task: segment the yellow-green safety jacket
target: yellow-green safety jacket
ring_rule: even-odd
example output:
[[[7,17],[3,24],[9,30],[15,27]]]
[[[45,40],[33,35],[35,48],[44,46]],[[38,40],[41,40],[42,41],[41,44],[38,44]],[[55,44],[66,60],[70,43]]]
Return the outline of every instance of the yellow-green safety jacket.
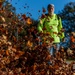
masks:
[[[62,28],[62,24],[60,16],[58,20],[58,17],[55,13],[50,19],[50,16],[48,14],[47,17],[41,18],[38,24],[38,28],[37,26],[38,32],[44,32],[42,33],[50,32],[50,36],[54,39],[53,43],[60,43],[60,39],[64,38],[64,32],[61,32]],[[45,29],[46,30],[43,29],[44,27]],[[59,33],[61,34],[58,34]]]

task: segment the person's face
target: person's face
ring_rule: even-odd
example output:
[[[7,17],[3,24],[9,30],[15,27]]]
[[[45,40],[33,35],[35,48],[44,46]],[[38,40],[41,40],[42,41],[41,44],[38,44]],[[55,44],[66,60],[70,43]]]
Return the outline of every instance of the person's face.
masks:
[[[49,7],[48,10],[48,12],[51,16],[54,12],[54,7]]]

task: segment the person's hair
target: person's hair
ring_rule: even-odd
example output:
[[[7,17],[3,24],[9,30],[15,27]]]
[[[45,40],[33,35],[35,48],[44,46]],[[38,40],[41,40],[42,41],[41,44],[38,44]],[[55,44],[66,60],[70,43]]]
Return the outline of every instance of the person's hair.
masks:
[[[48,3],[47,10],[51,7],[54,7],[54,4],[49,4]]]

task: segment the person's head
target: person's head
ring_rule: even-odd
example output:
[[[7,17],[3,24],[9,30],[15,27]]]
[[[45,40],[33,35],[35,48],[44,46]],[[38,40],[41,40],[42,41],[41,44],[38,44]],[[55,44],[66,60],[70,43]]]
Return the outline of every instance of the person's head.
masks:
[[[48,4],[47,8],[49,15],[53,15],[54,13],[54,5],[52,4]]]

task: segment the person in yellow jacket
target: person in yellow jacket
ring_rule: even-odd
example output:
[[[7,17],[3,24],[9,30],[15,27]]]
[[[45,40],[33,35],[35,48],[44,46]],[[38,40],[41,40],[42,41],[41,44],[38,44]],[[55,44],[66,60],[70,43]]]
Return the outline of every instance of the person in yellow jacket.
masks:
[[[62,28],[62,23],[61,18],[54,13],[54,5],[53,4],[49,4],[47,8],[48,12],[48,14],[45,14],[43,18],[41,18],[38,24],[38,27],[37,28],[39,33],[47,33],[47,32],[51,34],[49,36],[53,38],[53,45],[54,43],[57,47],[57,50],[59,50],[59,44],[61,41],[59,40],[64,38],[64,32],[62,32],[63,26]],[[54,47],[51,47],[50,50],[50,51],[53,56],[55,52]],[[44,37],[45,37],[45,36],[44,35]]]

